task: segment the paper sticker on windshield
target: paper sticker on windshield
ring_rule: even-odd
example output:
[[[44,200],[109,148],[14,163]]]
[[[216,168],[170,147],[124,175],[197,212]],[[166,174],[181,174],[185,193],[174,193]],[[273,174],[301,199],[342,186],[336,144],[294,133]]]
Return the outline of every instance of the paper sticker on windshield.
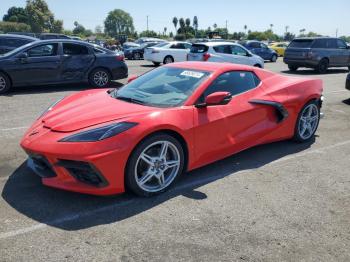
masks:
[[[204,74],[204,73],[193,71],[184,71],[179,75],[186,76],[197,78],[201,78]]]

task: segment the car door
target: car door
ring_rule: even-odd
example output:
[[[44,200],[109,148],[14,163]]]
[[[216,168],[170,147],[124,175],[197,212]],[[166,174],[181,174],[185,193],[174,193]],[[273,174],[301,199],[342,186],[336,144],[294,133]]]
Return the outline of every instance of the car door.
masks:
[[[338,57],[339,65],[345,66],[349,66],[350,64],[350,49],[349,49],[344,41],[340,39],[336,39],[336,43],[339,54],[339,59]]]
[[[216,62],[223,62],[234,63],[233,61],[233,57],[231,51],[231,46],[229,45],[216,45],[218,46],[214,46],[213,48],[216,53],[215,61],[213,58],[211,61]]]
[[[271,59],[271,55],[272,55],[271,51],[268,47],[268,46],[263,43],[260,43],[260,56],[265,60],[269,60]]]
[[[233,58],[232,62],[235,63],[249,65],[254,65],[254,63],[250,58],[247,51],[241,47],[237,45],[233,45],[229,48],[231,48],[232,60]]]
[[[222,91],[229,92],[233,95],[232,100],[226,105],[209,106],[201,108],[195,108],[194,114],[195,138],[195,152],[197,163],[208,163],[223,157],[234,153],[256,144],[266,134],[268,115],[271,114],[270,109],[266,107],[256,106],[248,101],[262,92],[260,81],[253,72],[245,71],[231,71],[222,74],[214,80],[204,92],[201,97],[198,103],[202,103],[206,96],[214,92]]]
[[[174,62],[179,62],[186,61],[187,59],[187,54],[189,51],[186,47],[184,43],[177,43],[169,47],[171,51],[169,55],[170,55],[174,58]]]
[[[62,63],[60,77],[62,81],[78,81],[83,80],[87,72],[91,67],[95,60],[95,56],[91,50],[85,45],[73,43],[68,43],[63,42],[62,45],[63,54],[62,55]]]
[[[248,47],[251,51],[253,53],[263,58],[262,56],[261,47],[259,42],[250,42],[249,44],[248,42]]]
[[[13,58],[13,62],[7,70],[12,77],[15,85],[34,84],[40,84],[53,82],[57,82],[59,77],[60,65],[59,44],[57,43],[47,43],[43,44],[38,44],[33,47],[29,48],[18,54]]]

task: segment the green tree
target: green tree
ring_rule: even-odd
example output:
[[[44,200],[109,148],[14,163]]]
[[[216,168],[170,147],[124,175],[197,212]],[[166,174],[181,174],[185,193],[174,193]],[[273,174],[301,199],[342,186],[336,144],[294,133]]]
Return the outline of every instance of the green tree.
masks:
[[[8,13],[3,16],[3,21],[9,22],[28,23],[28,15],[25,9],[20,7],[14,7],[16,6],[9,8],[7,12]]]
[[[174,25],[175,29],[176,32],[177,30],[178,21],[177,17],[174,17],[172,21]]]
[[[54,23],[54,17],[53,13],[49,10],[49,8],[47,4],[44,0],[27,0],[25,9],[28,15],[28,23],[31,27],[32,31],[36,33],[46,32],[50,32],[52,28],[52,24]]]
[[[61,20],[54,20],[53,24],[52,22],[52,27],[50,31],[50,32],[55,33],[62,33],[63,31],[63,21]]]
[[[158,35],[155,31],[151,30],[144,30],[146,31],[142,31],[139,35],[141,37],[157,37]]]
[[[105,33],[112,36],[116,36],[120,34],[125,34],[129,35],[133,34],[134,30],[133,18],[130,15],[130,14],[120,9],[116,9],[114,10],[109,12],[104,22],[105,29]]]
[[[77,35],[81,35],[85,34],[86,29],[85,28],[84,26],[80,24],[76,21],[74,23],[75,28],[73,30],[73,34]]]
[[[13,32],[30,32],[31,30],[30,26],[26,24],[22,23],[8,22],[0,22],[0,31],[4,33]]]
[[[191,23],[191,22],[190,18],[186,18],[185,22],[186,26],[186,27],[190,27]]]
[[[186,24],[185,25],[185,20],[182,18],[179,19],[179,24],[180,28],[178,29],[184,29]]]

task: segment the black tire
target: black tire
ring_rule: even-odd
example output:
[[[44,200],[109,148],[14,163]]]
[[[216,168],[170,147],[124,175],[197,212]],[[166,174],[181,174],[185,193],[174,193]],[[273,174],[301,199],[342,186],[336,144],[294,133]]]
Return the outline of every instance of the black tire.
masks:
[[[161,64],[158,62],[153,62],[154,66],[159,66]]]
[[[302,109],[300,111],[295,125],[294,134],[293,140],[300,143],[309,141],[310,140],[314,137],[314,135],[317,130],[319,124],[320,118],[320,105],[317,101],[313,100],[304,105]],[[303,121],[301,119],[305,111],[310,105],[314,105],[315,107],[313,108],[317,108],[317,116],[318,116],[315,128],[316,129],[312,132],[309,133],[311,134],[307,137],[306,138],[301,135],[300,128],[299,128]]]
[[[288,65],[289,70],[293,72],[297,71],[298,69],[298,67],[293,65]]]
[[[0,94],[4,94],[8,92],[11,89],[12,85],[12,84],[8,76],[5,74],[1,72],[0,73]]]
[[[171,56],[169,55],[165,57],[163,61],[163,64],[173,63],[174,62],[174,58]]]
[[[135,60],[139,60],[143,57],[142,56],[141,54],[137,52],[138,53],[134,53],[133,55],[133,59]]]
[[[316,68],[316,71],[321,74],[322,74],[326,73],[329,65],[329,63],[328,59],[324,58],[323,59],[322,58]]]
[[[273,55],[272,56],[270,60],[272,62],[276,62],[278,58],[279,57],[275,54]]]
[[[101,88],[105,87],[109,85],[111,81],[111,76],[108,70],[107,70],[103,68],[95,68],[89,75],[89,82],[92,86],[96,87]]]
[[[127,188],[137,195],[143,197],[148,197],[162,193],[169,189],[180,176],[182,174],[184,167],[184,152],[181,144],[178,140],[171,136],[163,133],[159,133],[146,138],[140,142],[131,154],[128,160],[127,166],[125,172],[125,183]],[[136,180],[135,168],[139,160],[140,156],[145,149],[151,145],[160,141],[167,141],[173,144],[177,149],[179,153],[180,162],[179,166],[178,171],[174,177],[170,184],[169,184],[164,188],[156,192],[150,192],[145,190],[139,186]]]

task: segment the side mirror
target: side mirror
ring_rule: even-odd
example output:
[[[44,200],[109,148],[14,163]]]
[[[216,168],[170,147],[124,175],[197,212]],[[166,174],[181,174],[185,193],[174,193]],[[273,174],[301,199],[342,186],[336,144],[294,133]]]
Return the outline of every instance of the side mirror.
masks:
[[[17,58],[23,59],[27,59],[28,57],[28,53],[27,52],[24,52],[20,53],[18,56],[17,54]]]
[[[231,101],[232,97],[231,93],[229,92],[215,92],[209,95],[205,98],[205,102],[200,104],[197,104],[196,107],[200,108],[202,107],[220,105],[225,105],[229,103]]]
[[[129,83],[133,81],[139,77],[136,75],[131,75],[128,79],[127,83],[128,82]]]

